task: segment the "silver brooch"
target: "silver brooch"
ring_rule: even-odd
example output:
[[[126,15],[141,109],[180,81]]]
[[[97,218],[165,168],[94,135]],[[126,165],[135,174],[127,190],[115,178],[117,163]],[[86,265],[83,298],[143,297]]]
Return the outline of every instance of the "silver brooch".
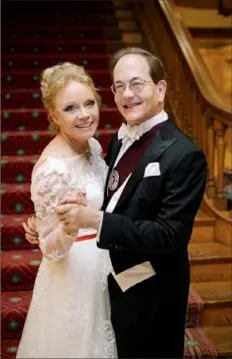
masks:
[[[118,186],[119,182],[119,174],[117,170],[113,169],[111,173],[110,173],[108,185],[108,188],[112,191],[116,190]]]

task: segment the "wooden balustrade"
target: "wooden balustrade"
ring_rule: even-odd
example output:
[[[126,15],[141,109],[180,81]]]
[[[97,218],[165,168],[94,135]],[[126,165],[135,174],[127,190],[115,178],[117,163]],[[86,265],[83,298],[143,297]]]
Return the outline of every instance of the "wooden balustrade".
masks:
[[[218,92],[205,64],[188,31],[175,11],[175,7],[172,0],[142,1],[132,0],[134,10],[140,24],[146,46],[151,51],[156,54],[161,58],[165,65],[167,72],[168,91],[167,92],[167,105],[171,110],[173,116],[176,122],[183,130],[188,135],[200,146],[205,153],[208,161],[207,195],[218,210],[225,210],[227,205],[224,195],[225,150],[229,148],[232,144],[225,140],[225,135],[231,127],[232,122],[231,115],[231,109],[221,98]]]
[[[212,118],[208,119],[208,122],[206,118],[207,123],[208,145],[206,149],[207,156],[208,162],[208,174],[207,189],[207,193],[209,197],[210,198],[214,198],[216,193],[216,185],[214,173],[215,155],[215,149],[214,151],[215,145],[214,127],[214,123]]]
[[[214,125],[216,136],[216,143],[217,163],[217,168],[216,187],[217,191],[216,192],[216,200],[220,203],[224,198],[224,164],[225,152],[224,133],[225,133],[223,124],[220,121],[216,120],[214,121]],[[217,205],[220,206],[219,204]]]

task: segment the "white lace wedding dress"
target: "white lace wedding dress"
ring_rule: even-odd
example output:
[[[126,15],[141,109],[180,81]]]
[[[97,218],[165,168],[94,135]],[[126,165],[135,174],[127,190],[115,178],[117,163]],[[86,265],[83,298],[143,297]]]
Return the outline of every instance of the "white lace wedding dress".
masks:
[[[107,282],[107,276],[111,270],[111,264],[108,252],[97,248],[96,239],[74,242],[72,237],[65,234],[54,211],[59,202],[68,191],[78,188],[85,188],[87,193],[87,199],[94,207],[99,209],[102,205],[104,184],[106,173],[106,166],[101,157],[101,147],[95,139],[90,139],[91,155],[91,165],[83,155],[79,155],[68,158],[61,158],[47,157],[45,161],[35,166],[32,176],[31,194],[35,209],[41,249],[43,257],[36,279],[32,299],[18,351],[17,358],[117,358],[114,334],[110,321],[110,312]],[[94,233],[92,229],[86,230],[80,229],[78,236]]]

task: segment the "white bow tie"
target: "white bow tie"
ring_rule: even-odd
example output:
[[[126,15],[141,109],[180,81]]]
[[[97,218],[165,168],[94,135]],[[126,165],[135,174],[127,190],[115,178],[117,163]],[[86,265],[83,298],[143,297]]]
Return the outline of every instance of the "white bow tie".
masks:
[[[129,139],[131,139],[133,142],[139,140],[143,133],[142,134],[141,128],[138,127],[140,126],[136,126],[130,127],[128,126],[123,123],[119,129],[118,132],[118,138],[119,140],[122,139],[122,143],[126,142]]]

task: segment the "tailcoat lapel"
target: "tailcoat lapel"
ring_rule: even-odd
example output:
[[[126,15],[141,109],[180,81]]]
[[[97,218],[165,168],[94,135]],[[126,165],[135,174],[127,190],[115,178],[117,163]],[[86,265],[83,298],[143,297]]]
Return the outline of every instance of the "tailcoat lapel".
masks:
[[[168,119],[166,122],[158,131],[147,149],[140,159],[138,165],[132,173],[118,201],[116,205],[115,210],[128,198],[138,184],[143,178],[145,169],[148,164],[152,162],[157,162],[165,151],[176,142],[175,133],[175,125]]]

